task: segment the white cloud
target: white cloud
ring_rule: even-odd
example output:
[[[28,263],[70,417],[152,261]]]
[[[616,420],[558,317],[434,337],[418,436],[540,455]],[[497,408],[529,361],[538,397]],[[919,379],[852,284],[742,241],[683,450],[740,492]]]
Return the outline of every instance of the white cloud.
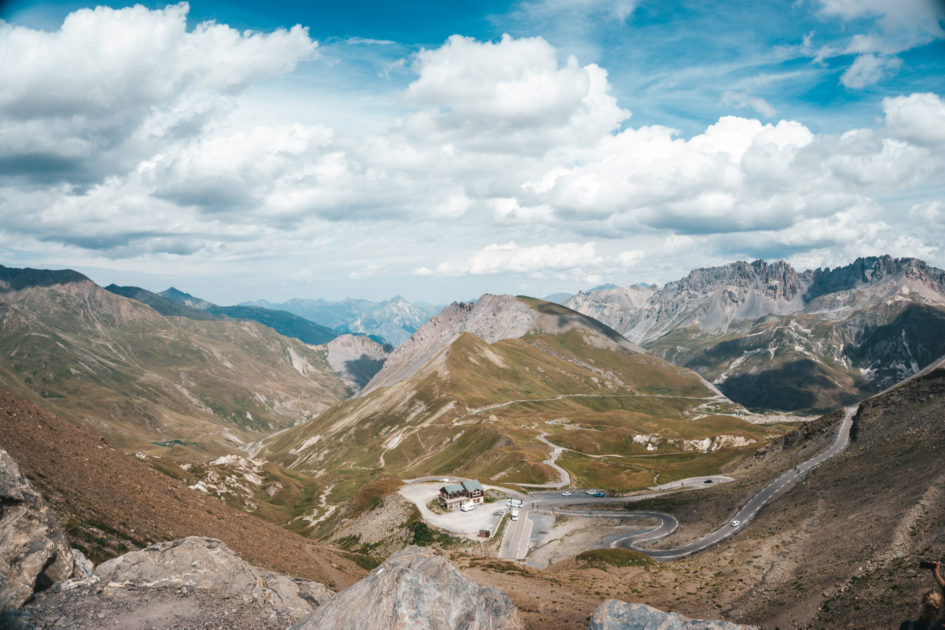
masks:
[[[561,243],[550,245],[546,244],[528,247],[520,247],[514,241],[503,244],[492,244],[474,253],[463,261],[449,261],[441,263],[432,271],[426,267],[417,269],[416,273],[423,275],[457,276],[462,275],[494,275],[512,273],[537,273],[550,270],[560,271],[586,267],[594,267],[602,263],[603,259],[595,254],[595,243]]]
[[[945,37],[941,24],[945,19],[945,4],[938,0],[819,0],[824,16],[839,18],[866,31],[854,33],[845,46],[824,46],[817,53],[814,60],[819,63],[828,58],[843,55],[856,55],[852,64],[842,74],[839,82],[851,89],[860,89],[877,83],[897,72],[902,63],[897,54]],[[866,21],[866,25],[856,24],[857,21]],[[809,38],[805,38],[805,44],[809,44]]]
[[[930,93],[919,93],[910,95],[883,99],[883,109],[885,113],[887,129],[892,136],[921,146],[932,146],[945,144],[945,102],[940,96]]]
[[[728,91],[723,94],[721,102],[725,105],[732,105],[738,108],[745,109],[749,108],[766,118],[770,118],[776,115],[777,111],[769,102],[762,98],[742,92]]]
[[[858,34],[853,38],[847,52],[852,53],[879,53],[892,54],[945,37],[940,21],[945,17],[945,9],[939,0],[820,0],[824,13],[848,21],[860,19],[875,19],[882,33]]]
[[[106,174],[125,168],[177,138],[194,135],[236,94],[255,80],[292,70],[299,61],[313,56],[317,45],[301,26],[264,33],[237,30],[207,21],[187,31],[188,4],[182,3],[152,12],[141,5],[117,10],[106,7],[79,10],[69,14],[58,31],[46,32],[0,22],[0,145],[0,160],[7,158],[17,164],[0,163],[0,171],[39,179],[96,181]]]
[[[911,206],[909,210],[909,218],[923,222],[922,229],[931,229],[945,227],[945,202],[941,201],[924,201]]]
[[[187,31],[185,4],[156,12],[141,8],[77,12],[58,32],[46,33],[2,25],[36,56],[47,47],[89,83],[86,96],[56,65],[30,59],[11,70],[9,37],[0,41],[0,244],[33,238],[45,247],[117,257],[143,256],[256,261],[272,255],[322,256],[346,278],[383,280],[395,264],[403,276],[427,274],[429,281],[459,284],[458,277],[543,274],[573,280],[662,264],[664,253],[676,260],[728,252],[797,251],[882,244],[882,228],[897,225],[883,210],[884,199],[904,197],[916,187],[939,185],[945,168],[945,105],[938,94],[913,94],[883,100],[884,119],[875,128],[853,129],[838,135],[816,134],[797,121],[764,122],[747,116],[725,116],[690,138],[662,125],[624,126],[629,113],[618,106],[603,68],[559,59],[557,50],[540,37],[483,42],[457,36],[415,58],[416,79],[405,91],[403,118],[357,133],[341,133],[323,124],[262,124],[242,109],[244,87],[311,56],[316,46],[300,28],[267,34],[240,33],[216,24]],[[126,56],[105,59],[76,27],[85,19],[104,41],[125,25],[137,40],[118,42]],[[768,117],[776,113],[747,86],[728,95],[730,105],[750,107]],[[64,95],[31,109],[32,95],[17,82],[22,78],[46,93],[62,78]],[[337,261],[364,250],[364,261],[345,266]],[[921,206],[914,216],[938,216],[939,206]],[[151,27],[156,41],[135,42]],[[148,60],[150,54],[167,59],[165,68]],[[245,65],[216,62],[231,55]]]
[[[621,251],[615,258],[616,265],[626,268],[634,268],[646,257],[646,253],[640,249]]]
[[[413,67],[420,77],[407,88],[406,97],[429,110],[409,117],[405,128],[415,136],[431,137],[475,150],[491,151],[504,150],[536,152],[564,145],[587,144],[614,130],[630,113],[618,107],[609,90],[606,71],[593,64],[581,67],[573,56],[559,66],[554,48],[541,38],[515,39],[505,34],[499,42],[481,42],[454,34],[441,48],[419,52]]]
[[[851,65],[841,76],[840,83],[851,89],[862,89],[867,86],[877,83],[886,77],[895,73],[901,65],[900,58],[870,54],[864,54],[857,57]]]

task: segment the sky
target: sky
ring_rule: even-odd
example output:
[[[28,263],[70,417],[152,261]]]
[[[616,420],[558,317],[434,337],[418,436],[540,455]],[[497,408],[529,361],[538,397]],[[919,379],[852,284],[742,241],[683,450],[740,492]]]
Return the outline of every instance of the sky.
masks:
[[[442,304],[490,292],[542,296],[605,284],[666,283],[693,269],[751,259],[788,260],[799,270],[847,264],[860,255],[914,256],[945,268],[945,3],[941,0],[728,0],[450,0],[346,2],[252,0],[92,4],[0,0],[0,265],[80,270],[102,285],[112,282],[158,290],[173,286],[222,305],[252,300],[391,298]]]

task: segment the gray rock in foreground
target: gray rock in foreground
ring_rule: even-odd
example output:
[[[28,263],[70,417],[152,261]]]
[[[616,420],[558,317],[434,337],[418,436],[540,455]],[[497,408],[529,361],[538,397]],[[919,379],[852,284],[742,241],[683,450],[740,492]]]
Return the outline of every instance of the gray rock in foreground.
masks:
[[[524,627],[508,595],[496,588],[481,586],[463,575],[445,558],[428,549],[416,547],[408,547],[392,556],[363,579],[337,595],[307,619],[289,630],[445,630],[461,628],[465,630],[518,630]]]
[[[181,630],[247,628],[280,630],[307,617],[321,604],[329,600],[334,594],[321,584],[283,576],[252,565],[241,559],[219,540],[189,536],[181,540],[159,543],[138,551],[134,551],[99,565],[91,577],[66,581],[43,593],[23,608],[0,618],[0,627],[5,623],[14,628],[138,628],[157,627]]]
[[[18,608],[38,591],[44,590],[56,582],[67,579],[73,575],[74,561],[71,549],[54,515],[42,497],[30,485],[15,462],[4,449],[0,449],[0,613]]]
[[[703,620],[694,620],[676,613],[667,613],[643,604],[634,604],[608,598],[595,611],[591,619],[589,630],[753,630],[756,626],[746,626],[723,621]]]

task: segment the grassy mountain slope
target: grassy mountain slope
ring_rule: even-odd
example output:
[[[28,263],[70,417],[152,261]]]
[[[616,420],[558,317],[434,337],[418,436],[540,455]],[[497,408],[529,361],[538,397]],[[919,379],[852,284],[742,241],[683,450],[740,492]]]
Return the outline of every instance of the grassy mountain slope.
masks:
[[[271,328],[283,335],[295,338],[312,345],[318,345],[326,343],[339,336],[340,333],[285,311],[274,310],[251,306],[213,306],[207,311],[213,314],[220,315],[233,319],[255,321]]]
[[[643,603],[696,618],[724,619],[765,628],[896,628],[905,619],[916,619],[921,594],[935,585],[928,571],[918,569],[919,561],[944,558],[945,544],[942,516],[945,512],[945,434],[941,418],[945,417],[945,369],[940,367],[862,403],[855,421],[856,437],[846,452],[815,469],[801,484],[761,510],[748,527],[726,542],[680,561],[637,566],[591,567],[576,557],[541,571],[457,553],[453,556],[464,572],[483,584],[507,590],[529,625],[556,630],[584,630],[587,617],[605,596]],[[675,514],[681,526],[662,546],[672,547],[696,539],[725,523],[745,499],[784,470],[826,448],[832,442],[842,413],[838,411],[775,440],[731,471],[737,482],[629,505],[630,509],[654,509]]]
[[[0,446],[10,453],[33,484],[49,502],[73,545],[97,563],[133,548],[139,548],[155,542],[195,535],[219,538],[246,560],[275,571],[318,581],[334,587],[344,587],[360,578],[364,572],[355,562],[361,558],[316,543],[237,509],[230,507],[163,474],[150,465],[160,461],[152,458],[146,462],[120,452],[100,438],[7,392],[0,390]]]
[[[168,298],[164,296],[138,287],[110,284],[104,288],[110,292],[144,303],[162,315],[170,317],[174,316],[206,321],[223,319],[222,316],[213,314],[203,309],[194,307]]]
[[[542,462],[548,458],[550,447],[538,439],[542,434],[571,449],[561,461],[573,473],[574,483],[623,491],[718,468],[780,432],[777,427],[755,425],[727,413],[740,410],[708,387],[697,375],[635,349],[611,330],[562,306],[520,298],[520,302],[566,321],[564,332],[535,329],[521,337],[489,343],[468,332],[462,332],[407,378],[338,404],[314,420],[264,440],[260,454],[286,467],[310,472],[332,486],[325,498],[329,504],[343,502],[367,481],[385,476],[463,475],[507,483],[539,483],[557,480],[557,472]],[[701,458],[703,447],[712,453]]]
[[[245,321],[202,321],[162,316],[146,305],[106,291],[79,274],[65,282],[27,284],[0,292],[0,384],[67,418],[90,427],[124,450],[158,451],[176,442],[198,460],[230,452],[240,443],[309,418],[347,394],[346,385],[327,363],[326,351],[280,335],[265,326]]]
[[[172,288],[162,293],[154,293],[138,287],[124,287],[110,284],[105,290],[145,303],[162,315],[184,317],[197,320],[215,320],[228,319],[254,321],[269,327],[286,336],[294,338],[313,345],[323,344],[337,337],[340,333],[285,311],[252,306],[218,306]]]

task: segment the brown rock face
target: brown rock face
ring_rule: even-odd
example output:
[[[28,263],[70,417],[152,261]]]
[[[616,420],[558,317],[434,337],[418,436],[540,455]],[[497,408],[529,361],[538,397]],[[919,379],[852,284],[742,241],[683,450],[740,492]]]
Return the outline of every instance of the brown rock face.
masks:
[[[0,613],[20,607],[36,592],[46,589],[54,583],[71,577],[74,569],[73,555],[67,541],[54,516],[44,500],[31,486],[14,461],[5,450],[0,449]]]
[[[462,575],[447,559],[428,549],[409,547],[392,556],[362,580],[339,594],[292,630],[444,630],[461,628],[465,630],[521,630],[523,626],[516,609],[503,591],[490,587],[483,587]]]

